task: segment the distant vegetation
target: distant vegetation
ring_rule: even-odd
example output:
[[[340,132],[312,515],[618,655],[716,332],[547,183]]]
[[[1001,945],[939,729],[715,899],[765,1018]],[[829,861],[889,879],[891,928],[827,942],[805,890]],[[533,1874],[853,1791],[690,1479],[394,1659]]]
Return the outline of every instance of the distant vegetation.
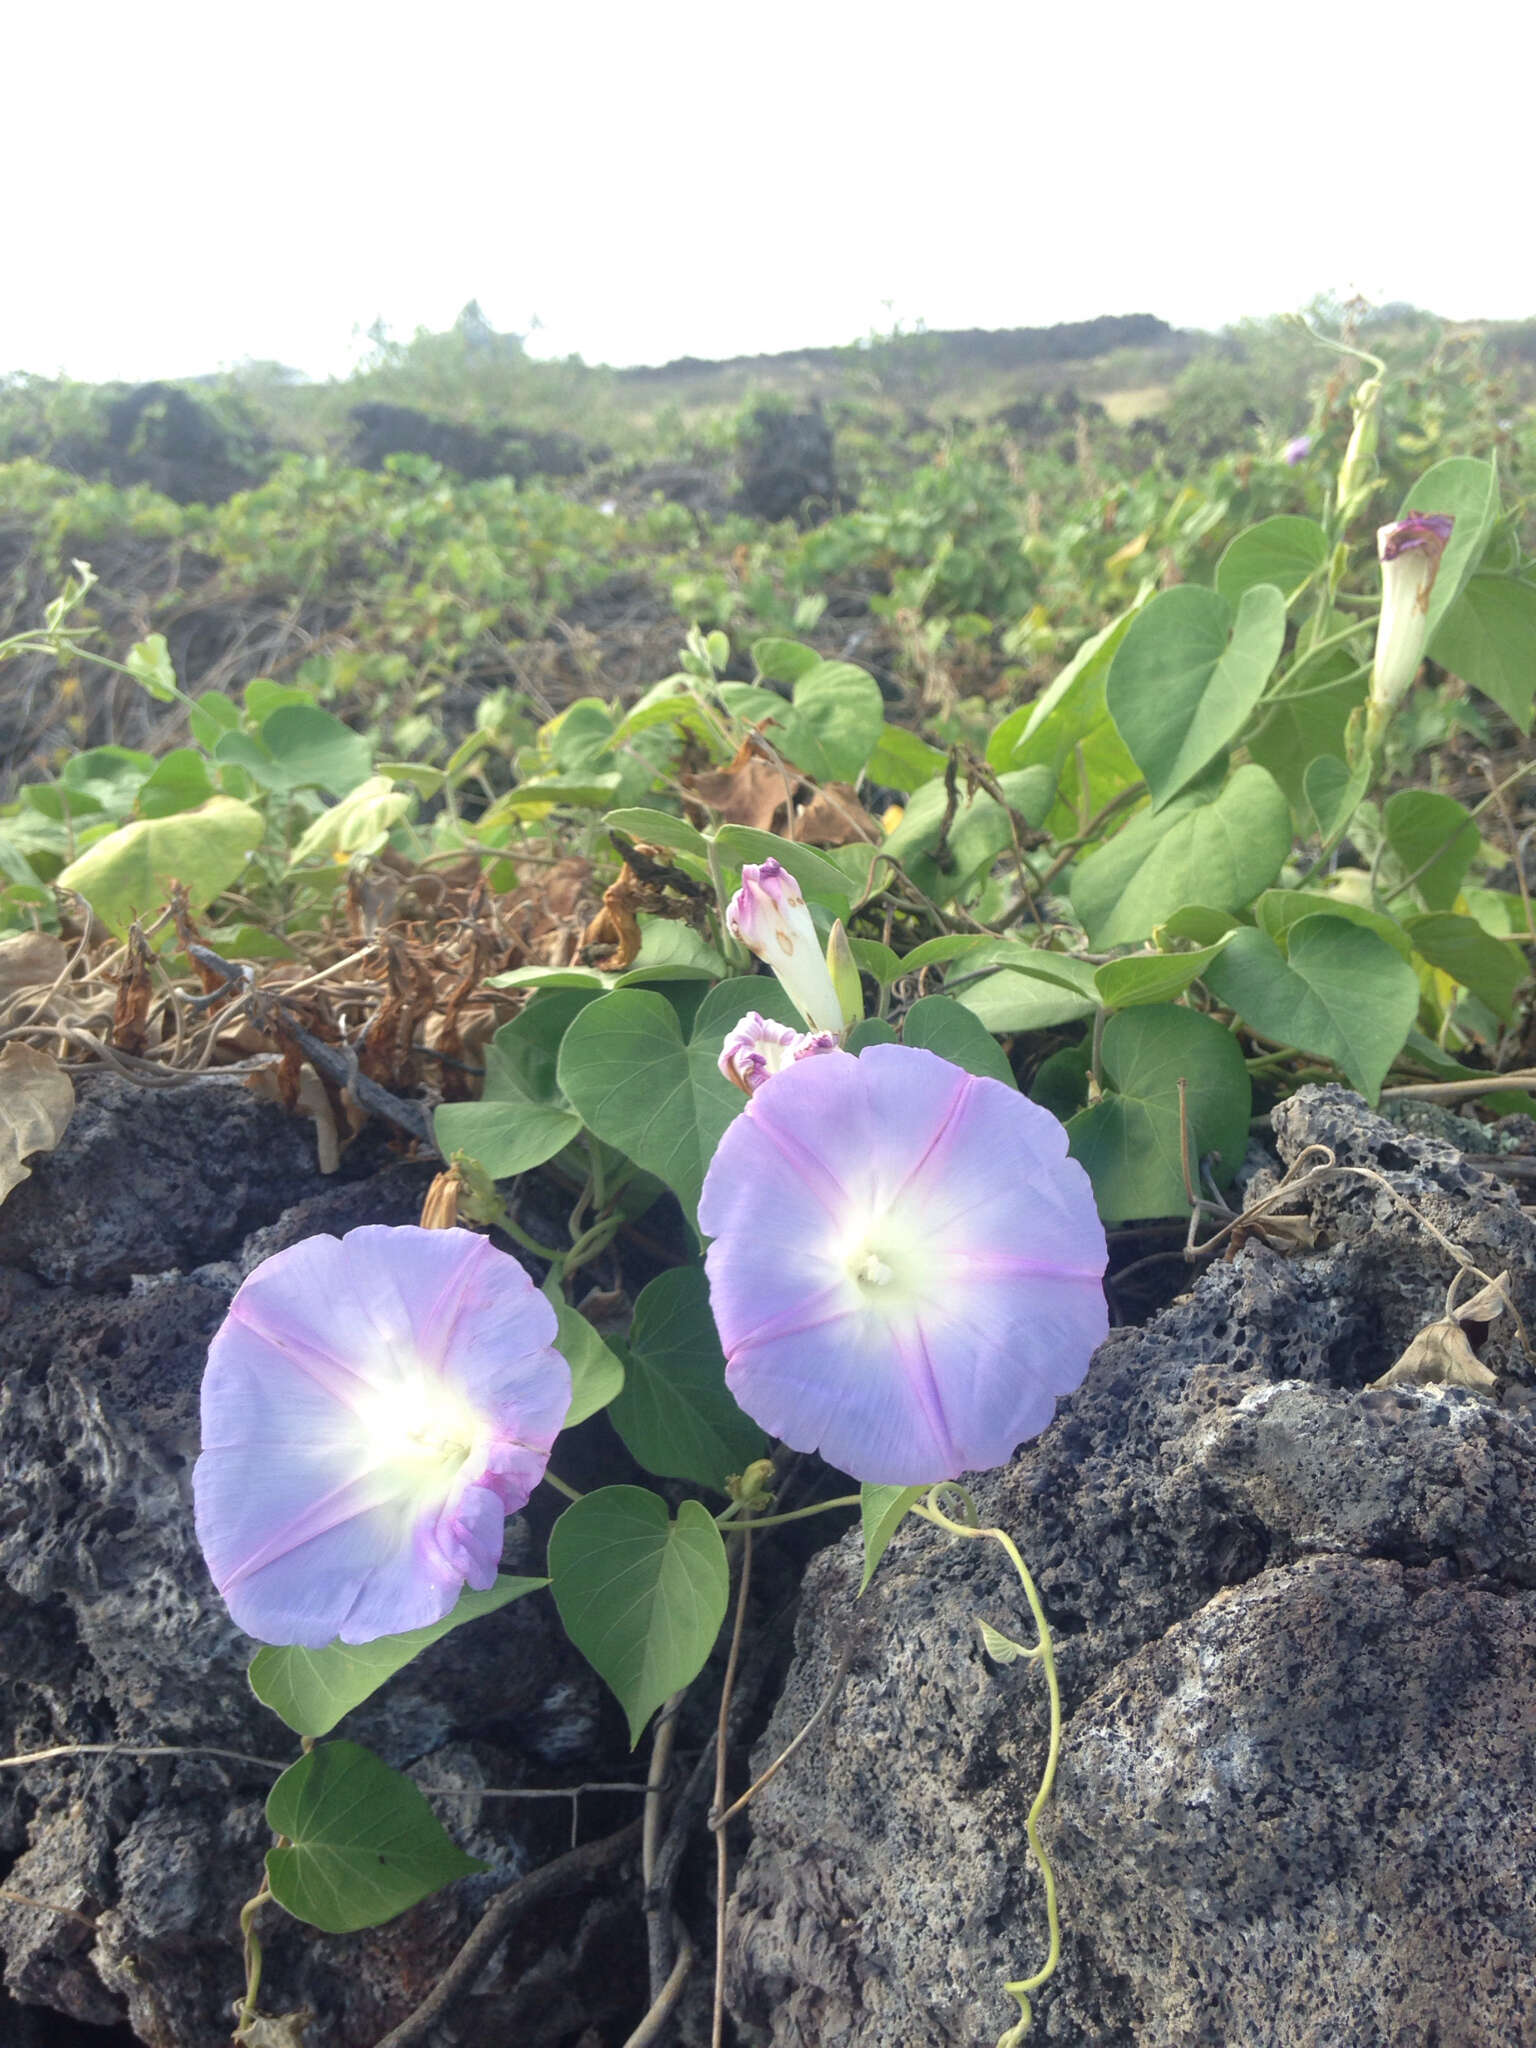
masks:
[[[252,672],[294,681],[373,724],[392,748],[448,746],[489,694],[536,691],[551,710],[573,690],[638,687],[686,627],[723,630],[739,650],[762,632],[794,632],[864,663],[943,734],[965,734],[1041,686],[1078,642],[1153,581],[1206,580],[1236,530],[1271,513],[1300,511],[1349,438],[1351,371],[1291,322],[1250,323],[1216,338],[1176,333],[1148,315],[997,334],[893,333],[842,349],[620,373],[528,358],[518,337],[494,335],[472,306],[451,332],[377,345],[356,376],[315,386],[272,364],[189,383],[94,387],[19,376],[0,385],[0,633],[36,618],[79,556],[97,569],[91,617],[118,658],[146,630],[162,633],[189,688],[237,688]],[[1398,308],[1361,330],[1392,362],[1381,435],[1385,503],[1439,455],[1490,450],[1517,491],[1532,466],[1536,325],[1459,329]],[[78,745],[152,738],[154,707],[132,690],[79,686],[31,658],[10,669],[0,701],[0,789]],[[1311,435],[1309,463],[1292,469],[1281,451],[1299,433]]]

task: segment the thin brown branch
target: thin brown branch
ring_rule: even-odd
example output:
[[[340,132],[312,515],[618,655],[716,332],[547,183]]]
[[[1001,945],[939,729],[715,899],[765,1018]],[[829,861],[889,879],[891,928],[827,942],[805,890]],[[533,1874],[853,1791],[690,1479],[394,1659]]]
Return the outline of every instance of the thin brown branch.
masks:
[[[580,1890],[603,1871],[639,1847],[644,1823],[638,1818],[615,1832],[569,1851],[514,1882],[490,1901],[476,1926],[434,1988],[413,2012],[378,2042],[376,2048],[419,2048],[462,2002],[518,1919],[536,1905]]]

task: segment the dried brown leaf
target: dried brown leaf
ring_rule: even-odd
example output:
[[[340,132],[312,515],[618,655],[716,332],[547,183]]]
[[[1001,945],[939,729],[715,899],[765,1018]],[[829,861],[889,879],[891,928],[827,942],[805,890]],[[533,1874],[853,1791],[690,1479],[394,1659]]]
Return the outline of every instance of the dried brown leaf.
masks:
[[[0,940],[0,1004],[24,990],[49,988],[63,973],[69,960],[69,951],[57,937],[44,932],[27,932]]]
[[[792,836],[798,842],[812,846],[835,847],[862,842],[879,845],[883,835],[880,825],[864,807],[852,787],[842,783],[832,783],[819,790],[799,813]]]
[[[25,1161],[32,1154],[54,1150],[64,1135],[75,1107],[74,1085],[49,1054],[15,1039],[0,1050],[0,1201],[31,1172]]]
[[[758,757],[739,758],[729,767],[682,777],[683,786],[721,823],[735,824],[766,831],[780,830],[785,815],[789,794],[797,788],[800,779],[791,771],[787,774]]]
[[[459,1201],[464,1180],[456,1167],[435,1176],[428,1189],[421,1212],[420,1227],[427,1229],[456,1228],[459,1221]]]
[[[1431,1324],[1417,1334],[1391,1369],[1371,1385],[1372,1390],[1404,1384],[1457,1386],[1488,1393],[1498,1385],[1497,1376],[1481,1363],[1473,1346],[1481,1346],[1488,1325],[1511,1306],[1507,1273],[1500,1273],[1452,1314]]]
[[[1310,1219],[1304,1216],[1263,1212],[1243,1217],[1233,1229],[1228,1246],[1227,1259],[1234,1257],[1244,1244],[1255,1238],[1282,1253],[1313,1250],[1316,1242],[1316,1234]]]
[[[1427,1385],[1440,1384],[1464,1387],[1487,1393],[1497,1385],[1496,1376],[1478,1360],[1460,1324],[1452,1318],[1432,1324],[1417,1334],[1390,1370],[1370,1385],[1373,1390],[1404,1384]]]
[[[111,1035],[113,1046],[132,1055],[143,1055],[148,1047],[148,1024],[152,990],[149,970],[151,954],[141,926],[135,921],[129,928],[126,967],[118,978]]]

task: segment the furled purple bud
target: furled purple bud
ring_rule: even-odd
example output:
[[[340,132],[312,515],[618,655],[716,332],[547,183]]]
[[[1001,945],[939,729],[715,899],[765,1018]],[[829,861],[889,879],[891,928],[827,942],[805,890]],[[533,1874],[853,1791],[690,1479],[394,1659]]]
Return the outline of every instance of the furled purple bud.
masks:
[[[726,1036],[719,1061],[720,1073],[749,1096],[753,1094],[767,1079],[804,1058],[838,1050],[837,1035],[829,1031],[801,1033],[751,1012]]]
[[[742,868],[742,885],[727,909],[729,930],[772,969],[813,1031],[841,1032],[849,1021],[840,1003],[800,886],[775,858]]]
[[[1310,435],[1303,434],[1290,439],[1283,450],[1283,458],[1287,465],[1294,467],[1305,461],[1311,451],[1312,439]]]
[[[1453,531],[1453,517],[1409,511],[1404,517],[1378,529],[1378,550],[1382,568],[1382,604],[1377,629],[1368,712],[1368,729],[1378,738],[1393,710],[1400,703],[1418,672],[1427,636],[1429,602],[1445,548]]]

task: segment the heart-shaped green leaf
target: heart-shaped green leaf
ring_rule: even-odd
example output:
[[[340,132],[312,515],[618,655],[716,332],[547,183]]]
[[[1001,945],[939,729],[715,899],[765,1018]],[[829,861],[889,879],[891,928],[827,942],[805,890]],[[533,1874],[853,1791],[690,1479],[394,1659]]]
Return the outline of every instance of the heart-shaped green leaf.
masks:
[[[549,1562],[552,1591],[569,1637],[614,1692],[627,1715],[632,1743],[637,1742],[652,1712],[674,1692],[698,1676],[716,1640],[728,1603],[729,1571],[720,1530],[702,1503],[684,1499],[673,1522],[661,1497],[643,1488],[617,1485],[588,1494],[562,1514],[550,1535]]]
[[[708,1286],[701,1268],[688,1266],[658,1275],[638,1295],[628,1344],[624,1388],[610,1407],[610,1419],[639,1464],[658,1477],[684,1479],[724,1492],[726,1479],[767,1453],[765,1433],[741,1411],[725,1384],[725,1361],[710,1308]]]
[[[1444,614],[1430,650],[1435,660],[1495,701],[1522,731],[1530,732],[1536,680],[1536,585],[1510,577],[1474,575]]]
[[[1212,780],[1182,794],[1158,812],[1142,812],[1076,870],[1070,891],[1073,907],[1095,948],[1140,943],[1180,908],[1194,904],[1234,911],[1245,908],[1277,875],[1292,846],[1290,811],[1285,795],[1267,771],[1251,763],[1238,768],[1223,785]]]
[[[1279,657],[1285,634],[1285,599],[1271,583],[1244,590],[1235,608],[1218,592],[1187,584],[1160,593],[1134,620],[1112,663],[1106,685],[1107,709],[1150,789],[1155,809],[1167,804],[1237,738],[1259,699]]]
[[[804,1025],[781,986],[769,976],[726,980],[710,991],[696,1013],[691,1039],[685,1042],[675,1009],[661,995],[626,988],[587,1005],[565,1033],[557,1064],[561,1088],[590,1131],[666,1183],[677,1193],[691,1219],[694,1214],[705,1174],[721,1135],[745,1102],[740,1092],[718,1072],[723,1037],[751,1010],[799,1030]]]
[[[1239,1045],[1214,1019],[1186,1008],[1162,1004],[1128,1009],[1107,1020],[1099,1053],[1109,1092],[1068,1120],[1070,1150],[1089,1173],[1101,1217],[1107,1223],[1185,1214],[1188,1210],[1181,1142],[1180,1083],[1182,1079],[1191,1178],[1205,1155],[1219,1154],[1218,1181],[1229,1181],[1246,1153],[1252,1089]]]
[[[1217,564],[1214,587],[1230,603],[1236,604],[1246,590],[1265,583],[1277,587],[1288,603],[1312,578],[1328,560],[1329,546],[1325,530],[1312,519],[1277,514],[1240,533],[1228,545]]]
[[[1401,1050],[1418,1012],[1419,986],[1413,970],[1390,944],[1371,930],[1326,912],[1303,919],[1290,928],[1288,957],[1266,932],[1254,927],[1237,932],[1205,976],[1209,989],[1255,1032],[1281,1046],[1291,1046],[1333,1062],[1373,1105],[1392,1061]]]
[[[854,782],[862,772],[884,729],[884,705],[878,684],[868,672],[847,662],[819,661],[800,675],[793,685],[794,723],[786,749],[797,767],[819,781]]]
[[[1469,866],[1476,854],[1481,838],[1475,821],[1464,806],[1441,792],[1405,789],[1388,798],[1383,808],[1383,821],[1388,843],[1428,909],[1440,911],[1452,909]]]
[[[938,995],[920,999],[906,1013],[902,1021],[902,1043],[934,1052],[971,1074],[996,1079],[1015,1089],[1018,1083],[997,1040],[974,1013],[949,996]]]
[[[271,1894],[289,1913],[327,1933],[342,1934],[382,1924],[455,1879],[485,1871],[486,1865],[464,1854],[452,1843],[415,1783],[360,1746],[342,1740],[317,1747],[282,1774],[267,1799],[267,1824],[288,1843],[267,1852],[266,1865]]]

